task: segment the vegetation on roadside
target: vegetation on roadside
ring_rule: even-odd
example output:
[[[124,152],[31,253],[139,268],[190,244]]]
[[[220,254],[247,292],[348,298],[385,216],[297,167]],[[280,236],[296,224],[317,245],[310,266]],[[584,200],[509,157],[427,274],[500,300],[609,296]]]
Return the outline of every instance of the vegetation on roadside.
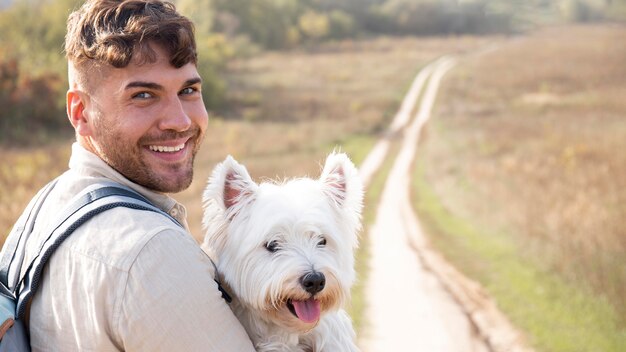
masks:
[[[369,264],[370,248],[369,231],[375,220],[379,202],[385,185],[386,180],[395,159],[394,157],[397,153],[398,147],[397,143],[394,143],[390,150],[389,154],[385,161],[372,179],[371,183],[367,188],[364,197],[364,205],[362,222],[363,224],[363,230],[360,239],[359,248],[355,256],[357,276],[357,281],[353,287],[352,292],[352,300],[350,305],[348,311],[353,321],[355,329],[359,332],[359,337],[366,335],[368,330],[368,322],[365,315],[367,307],[366,296],[366,286],[368,282],[369,272],[370,268]],[[345,150],[350,155],[361,155],[365,152],[369,152],[373,146],[375,141],[373,138],[366,138],[358,137],[350,139],[344,146]],[[359,165],[362,160],[356,159]]]
[[[426,163],[421,159],[417,165],[414,181],[415,207],[435,247],[458,268],[468,276],[480,282],[496,300],[500,309],[524,332],[528,341],[537,351],[574,352],[598,351],[607,352],[621,352],[626,341],[626,331],[621,324],[619,314],[605,297],[599,297],[585,287],[577,286],[523,255],[524,249],[518,247],[510,234],[504,232],[490,233],[490,229],[477,227],[472,219],[466,219],[451,213],[443,204],[425,176]]]
[[[626,69],[623,64],[626,51],[624,26],[580,26],[548,29],[503,45],[498,49],[469,59],[453,71],[444,83],[433,122],[429,126],[418,156],[420,160],[416,180],[416,207],[431,228],[433,242],[459,268],[485,285],[508,316],[528,334],[530,341],[541,351],[619,351],[626,345],[626,238],[623,231],[626,211],[625,154],[618,151],[624,150],[626,104],[622,98],[626,92]]]

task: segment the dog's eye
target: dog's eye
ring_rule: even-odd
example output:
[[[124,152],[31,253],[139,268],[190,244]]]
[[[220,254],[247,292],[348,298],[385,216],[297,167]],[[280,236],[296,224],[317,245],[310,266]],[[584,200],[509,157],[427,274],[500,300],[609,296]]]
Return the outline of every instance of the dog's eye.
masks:
[[[277,241],[275,240],[268,242],[265,245],[265,247],[268,251],[272,253],[276,252],[279,248],[279,245]]]
[[[318,247],[322,247],[326,246],[327,242],[325,238],[322,238],[317,244]]]

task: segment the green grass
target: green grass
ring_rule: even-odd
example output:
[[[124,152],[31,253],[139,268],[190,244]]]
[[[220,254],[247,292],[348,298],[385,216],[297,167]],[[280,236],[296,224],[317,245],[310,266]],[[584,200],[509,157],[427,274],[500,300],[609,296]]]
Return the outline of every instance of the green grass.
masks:
[[[374,176],[364,195],[363,224],[363,228],[360,239],[359,248],[355,255],[355,267],[357,274],[357,281],[352,289],[351,303],[347,309],[353,321],[357,336],[362,336],[367,326],[365,314],[367,308],[365,291],[368,279],[370,251],[369,244],[369,229],[375,220],[377,208],[388,174],[391,168],[394,157],[397,151],[397,147],[392,147],[384,163]],[[360,165],[363,161],[377,140],[374,136],[359,135],[355,135],[342,143],[342,150],[346,152],[352,158],[356,165]]]
[[[361,165],[364,160],[367,156],[377,141],[379,139],[372,135],[360,134],[354,134],[348,138],[339,142],[340,147],[336,150],[347,153],[348,155],[355,165]]]
[[[435,247],[468,276],[479,281],[495,299],[498,305],[514,324],[525,332],[531,345],[538,351],[565,352],[591,351],[613,352],[624,351],[626,344],[626,330],[619,327],[617,313],[607,301],[567,282],[555,274],[543,270],[521,254],[509,235],[502,233],[490,233],[488,229],[478,229],[472,226],[470,221],[451,214],[442,204],[425,177],[425,163],[421,161],[416,164],[414,183],[414,203]]]

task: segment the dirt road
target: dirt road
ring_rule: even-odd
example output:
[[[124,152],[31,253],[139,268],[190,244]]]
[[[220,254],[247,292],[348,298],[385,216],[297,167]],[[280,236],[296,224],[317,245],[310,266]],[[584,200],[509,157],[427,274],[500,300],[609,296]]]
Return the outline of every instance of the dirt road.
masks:
[[[410,203],[410,175],[421,129],[429,118],[442,77],[455,64],[452,58],[443,58],[422,69],[416,78],[390,128],[391,135],[403,134],[402,146],[386,182],[378,209],[376,221],[370,230],[370,272],[366,289],[368,307],[366,313],[366,329],[360,339],[363,352],[398,352],[405,351],[450,352],[527,351],[520,342],[520,335],[497,309],[495,305],[478,285],[464,277],[429,246]],[[389,152],[389,140],[383,139],[378,143],[359,169],[366,186]],[[417,113],[412,114],[417,104]]]

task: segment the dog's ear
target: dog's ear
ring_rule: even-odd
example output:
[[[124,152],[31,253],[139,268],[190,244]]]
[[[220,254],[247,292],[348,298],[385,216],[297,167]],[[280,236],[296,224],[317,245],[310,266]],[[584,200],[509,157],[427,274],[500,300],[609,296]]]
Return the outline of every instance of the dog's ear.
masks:
[[[237,161],[229,155],[223,162],[216,166],[209,180],[203,199],[206,207],[210,203],[214,203],[226,213],[228,218],[237,213],[239,209],[253,200],[258,187],[251,178],[245,167],[237,162]]]
[[[363,196],[363,187],[356,168],[345,153],[337,153],[333,152],[327,158],[320,179],[324,188],[324,191],[332,201],[341,208],[348,208],[360,214],[362,208]]]

